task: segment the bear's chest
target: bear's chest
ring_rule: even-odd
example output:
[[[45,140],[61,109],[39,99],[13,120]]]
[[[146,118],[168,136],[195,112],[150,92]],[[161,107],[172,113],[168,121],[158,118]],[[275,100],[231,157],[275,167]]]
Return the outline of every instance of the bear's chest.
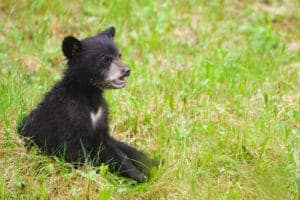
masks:
[[[96,129],[100,123],[102,120],[103,122],[104,116],[104,111],[103,107],[99,106],[97,110],[95,111],[91,111],[90,114],[91,121],[93,129]]]

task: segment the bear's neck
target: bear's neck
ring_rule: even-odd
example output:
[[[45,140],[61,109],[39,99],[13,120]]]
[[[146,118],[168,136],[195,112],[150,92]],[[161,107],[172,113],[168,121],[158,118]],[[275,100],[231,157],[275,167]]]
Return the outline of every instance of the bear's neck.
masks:
[[[78,81],[75,79],[71,79],[67,77],[64,77],[60,83],[65,89],[65,90],[69,95],[70,97],[78,100],[81,101],[89,106],[92,110],[96,110],[97,109],[101,106],[106,106],[106,104],[105,100],[103,96],[103,90],[87,84],[83,84],[83,83]]]

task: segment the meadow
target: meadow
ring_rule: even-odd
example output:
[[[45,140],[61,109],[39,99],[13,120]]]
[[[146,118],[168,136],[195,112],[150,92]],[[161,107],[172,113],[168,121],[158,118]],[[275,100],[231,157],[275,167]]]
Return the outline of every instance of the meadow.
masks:
[[[193,0],[189,1],[115,0],[110,1],[8,0],[0,0],[0,199],[199,199],[298,199],[300,181],[300,4],[298,0],[273,1]],[[73,35],[80,38],[94,35],[110,25],[116,26],[116,41],[122,53],[123,61],[132,67],[127,87],[121,90],[112,90],[105,93],[110,106],[110,127],[112,135],[162,160],[164,164],[152,170],[152,176],[149,182],[141,184],[108,172],[107,166],[93,167],[87,164],[77,169],[58,158],[42,155],[37,148],[26,149],[16,131],[19,121],[36,106],[43,96],[61,77],[67,63],[61,52],[61,42],[66,35]]]

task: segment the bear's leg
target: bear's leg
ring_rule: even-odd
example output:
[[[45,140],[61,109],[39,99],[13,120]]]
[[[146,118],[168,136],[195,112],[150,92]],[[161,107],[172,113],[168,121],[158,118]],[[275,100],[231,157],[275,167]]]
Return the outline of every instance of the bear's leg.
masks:
[[[120,141],[118,141],[113,138],[111,138],[112,142],[124,153],[127,155],[129,159],[133,162],[136,167],[148,176],[149,176],[149,169],[153,166],[158,166],[159,164],[159,162],[157,160],[149,158],[147,155],[140,151]]]
[[[117,147],[112,143],[108,142],[106,145],[101,146],[100,152],[100,156],[102,161],[103,162],[109,165],[109,166],[112,171],[116,171],[120,173],[123,176],[131,178],[139,182],[144,182],[147,180],[147,176],[137,169],[126,155]]]

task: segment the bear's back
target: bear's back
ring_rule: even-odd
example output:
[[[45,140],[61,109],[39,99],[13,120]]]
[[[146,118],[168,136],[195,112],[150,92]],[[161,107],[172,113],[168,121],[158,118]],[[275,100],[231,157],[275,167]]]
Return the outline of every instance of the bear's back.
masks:
[[[63,146],[63,145],[72,143],[73,148],[77,148],[79,144],[78,142],[74,143],[76,141],[84,140],[93,135],[93,128],[89,113],[89,109],[82,97],[82,98],[75,98],[69,95],[68,91],[63,87],[55,86],[45,97],[43,101],[26,117],[21,125],[20,130],[21,130],[20,135],[31,138],[34,143],[46,150],[50,152],[55,151]]]

